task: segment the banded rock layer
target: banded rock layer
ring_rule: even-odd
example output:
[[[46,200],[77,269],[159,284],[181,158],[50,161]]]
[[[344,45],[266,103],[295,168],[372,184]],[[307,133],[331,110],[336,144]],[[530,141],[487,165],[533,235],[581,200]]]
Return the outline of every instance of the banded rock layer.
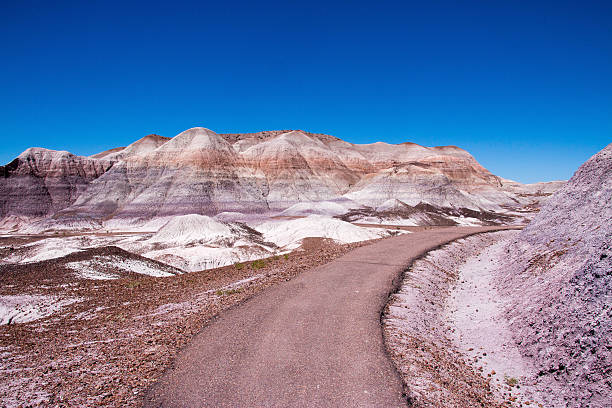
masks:
[[[116,148],[87,158],[41,149],[30,149],[9,165],[0,168],[3,176],[0,186],[0,218],[11,216],[53,216],[57,219],[82,218],[98,220],[119,219],[147,219],[172,215],[191,214],[213,215],[222,212],[256,213],[260,214],[278,212],[300,203],[339,202],[347,208],[368,208],[373,211],[391,200],[413,208],[425,204],[437,208],[464,209],[473,212],[498,212],[537,204],[543,194],[531,194],[528,187],[501,179],[484,168],[466,151],[454,146],[425,147],[410,143],[392,145],[380,142],[366,145],[355,145],[331,136],[300,131],[274,131],[246,134],[219,134],[204,128],[192,128],[172,138],[150,135],[126,147]]]
[[[54,151],[41,148],[29,148],[10,163],[5,166],[0,166],[0,219],[8,215],[16,215],[30,217],[37,217],[52,214],[71,205],[86,189],[91,182],[101,176],[113,165],[109,162],[85,157],[77,156],[65,151]]]

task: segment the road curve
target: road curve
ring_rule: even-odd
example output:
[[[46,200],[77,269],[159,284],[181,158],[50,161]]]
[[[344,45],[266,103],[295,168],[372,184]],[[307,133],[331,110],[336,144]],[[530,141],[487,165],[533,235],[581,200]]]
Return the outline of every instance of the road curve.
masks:
[[[380,320],[380,314],[402,271],[425,252],[456,239],[476,233],[500,229],[496,227],[448,227],[398,236],[356,249],[323,266],[304,272],[294,279],[271,288],[240,305],[223,313],[200,333],[193,340],[178,356],[173,366],[145,395],[144,407],[406,407],[402,383],[385,351]]]

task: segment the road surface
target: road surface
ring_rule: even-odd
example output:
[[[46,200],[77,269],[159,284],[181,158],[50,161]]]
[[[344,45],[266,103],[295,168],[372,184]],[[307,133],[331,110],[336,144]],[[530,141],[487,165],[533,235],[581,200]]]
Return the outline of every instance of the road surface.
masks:
[[[476,233],[500,229],[496,227],[447,227],[401,235],[358,248],[323,266],[304,272],[290,281],[282,283],[223,313],[200,333],[193,340],[179,355],[174,364],[145,395],[145,407],[406,407],[402,382],[385,351],[380,320],[380,315],[391,293],[399,282],[402,272],[417,258],[432,249],[459,238]]]

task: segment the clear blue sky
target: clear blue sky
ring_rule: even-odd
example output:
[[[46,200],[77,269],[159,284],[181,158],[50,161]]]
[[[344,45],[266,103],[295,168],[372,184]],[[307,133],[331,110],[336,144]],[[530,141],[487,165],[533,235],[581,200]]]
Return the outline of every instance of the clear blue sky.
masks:
[[[299,129],[328,133],[355,143],[410,141],[425,145],[457,145],[466,149],[495,174],[525,182],[568,178],[583,161],[612,141],[612,1],[398,1],[216,2],[149,1],[145,2],[29,1],[3,2],[0,20],[0,130],[2,138],[0,162],[7,163],[30,145],[87,154],[126,144],[152,132],[171,137],[192,126],[205,126],[220,133],[281,129]]]

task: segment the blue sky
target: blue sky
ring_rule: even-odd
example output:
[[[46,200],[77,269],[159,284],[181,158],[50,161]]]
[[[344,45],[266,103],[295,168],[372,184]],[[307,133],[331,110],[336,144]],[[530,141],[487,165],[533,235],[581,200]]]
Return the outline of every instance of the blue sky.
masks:
[[[0,19],[0,129],[2,140],[0,163],[7,163],[30,145],[88,154],[129,143],[151,132],[170,137],[192,126],[205,126],[220,133],[281,129],[299,129],[327,133],[355,143],[410,141],[425,145],[457,145],[470,151],[483,165],[498,175],[526,182],[569,178],[582,162],[612,141],[612,2],[606,1],[468,1],[290,2],[72,2],[24,1],[3,4]]]

